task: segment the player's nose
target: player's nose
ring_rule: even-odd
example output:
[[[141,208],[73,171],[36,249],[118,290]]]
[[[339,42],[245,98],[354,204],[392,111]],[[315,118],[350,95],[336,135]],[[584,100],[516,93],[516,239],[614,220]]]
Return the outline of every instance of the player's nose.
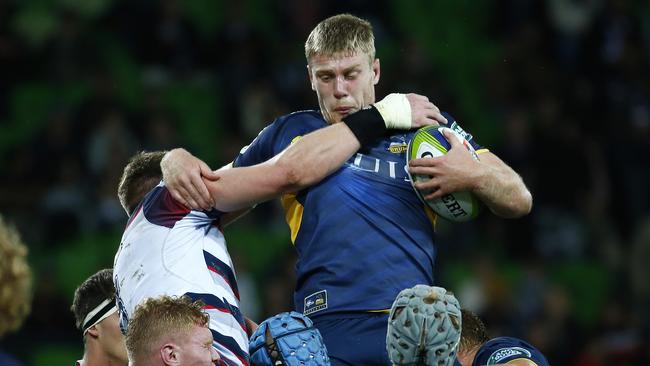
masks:
[[[338,99],[342,98],[348,95],[347,90],[347,84],[346,80],[342,77],[337,77],[334,82],[334,96]]]
[[[211,348],[212,363],[213,362],[215,364],[220,360],[220,356],[217,351],[213,348]]]

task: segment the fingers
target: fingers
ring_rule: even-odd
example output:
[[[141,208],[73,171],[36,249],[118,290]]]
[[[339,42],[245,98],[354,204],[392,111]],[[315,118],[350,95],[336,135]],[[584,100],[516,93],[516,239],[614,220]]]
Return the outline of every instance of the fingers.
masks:
[[[212,202],[212,198],[206,186],[201,177],[193,177],[191,183],[190,192],[194,201],[198,204],[198,207],[204,210],[210,210],[213,206]]]
[[[188,203],[190,208],[197,210],[203,209],[203,205],[202,202],[201,197],[192,180],[184,185],[183,184],[184,192],[183,196]],[[182,192],[181,188],[178,190]]]
[[[199,210],[205,207],[213,207],[208,205],[207,205],[197,188],[198,184],[196,180],[200,181],[201,185],[205,186],[200,177],[200,174],[191,172],[187,175],[177,176],[174,181],[167,183],[168,188],[172,194],[172,197],[187,207],[191,209]]]
[[[192,183],[198,193],[200,197],[196,197],[202,206],[203,210],[211,210],[214,206],[214,201],[203,179],[201,178],[205,178],[212,180],[216,180],[219,178],[212,171],[207,164],[201,161],[199,164],[200,172],[200,177],[193,176]],[[216,178],[214,179],[210,179],[211,178]]]
[[[456,146],[461,144],[461,142],[455,134],[449,129],[446,128],[441,130],[443,135],[447,140],[450,144],[452,148]]]
[[[431,193],[424,196],[425,200],[433,200],[438,199],[447,194],[440,189],[437,189]]]
[[[440,198],[448,193],[441,185],[437,179],[433,178],[428,180],[414,183],[415,188],[422,193],[423,197],[427,200],[431,200]]]
[[[205,163],[202,161],[200,161],[199,164],[201,174],[203,178],[210,180],[215,181],[219,179],[219,175],[214,171]]]
[[[439,112],[434,112],[427,115],[427,117],[428,117],[434,120],[440,124],[444,124],[444,125],[448,124],[448,120],[438,111]]]
[[[413,127],[419,127],[427,125],[436,125],[436,126],[449,124],[447,120],[442,114],[439,108],[434,104],[425,96],[414,94],[408,94],[407,97],[411,105],[413,123]]]
[[[429,172],[429,168],[437,166],[439,162],[439,160],[445,157],[426,157],[422,158],[414,159],[409,162],[409,167],[410,165],[409,171],[413,174],[426,174]],[[428,167],[426,168],[419,168],[417,167]],[[427,174],[430,175],[432,174]]]
[[[189,196],[184,188],[180,187],[177,189],[168,186],[170,193],[174,199],[175,200],[183,205],[189,209],[191,209],[191,204],[184,198]]]

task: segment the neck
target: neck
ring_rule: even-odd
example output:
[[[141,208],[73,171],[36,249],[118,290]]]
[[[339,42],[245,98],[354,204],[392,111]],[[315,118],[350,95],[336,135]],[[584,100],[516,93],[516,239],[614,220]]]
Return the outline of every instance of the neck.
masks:
[[[481,345],[477,345],[467,350],[463,349],[463,350],[459,349],[457,353],[457,361],[463,366],[472,366],[475,357],[477,352]]]
[[[102,350],[99,347],[87,344],[82,360],[83,366],[124,366],[127,365],[116,358],[108,355]]]

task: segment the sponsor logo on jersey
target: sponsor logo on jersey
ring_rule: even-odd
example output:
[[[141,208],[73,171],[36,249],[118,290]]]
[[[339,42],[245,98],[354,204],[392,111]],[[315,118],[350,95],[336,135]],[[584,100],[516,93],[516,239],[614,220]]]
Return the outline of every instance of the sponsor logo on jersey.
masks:
[[[465,130],[461,127],[455,122],[453,122],[449,128],[461,135],[466,141],[471,141],[473,137],[472,135],[464,131]]]
[[[495,365],[500,363],[507,358],[514,357],[526,357],[530,358],[532,356],[531,352],[523,348],[519,347],[510,347],[506,348],[502,348],[497,350],[491,354],[487,362],[487,365]]]
[[[407,151],[408,145],[409,144],[403,143],[394,143],[394,142],[390,144],[389,149],[390,152],[396,154],[402,153]]]
[[[304,302],[304,315],[308,315],[320,311],[327,309],[327,290],[322,290],[305,297]]]

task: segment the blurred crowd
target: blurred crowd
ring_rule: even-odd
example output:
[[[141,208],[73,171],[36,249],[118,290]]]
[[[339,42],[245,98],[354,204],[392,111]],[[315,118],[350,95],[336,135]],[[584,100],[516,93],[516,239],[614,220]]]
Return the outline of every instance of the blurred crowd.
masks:
[[[92,272],[111,265],[126,218],[116,196],[117,181],[129,157],[138,150],[157,150],[183,146],[216,168],[227,163],[274,118],[294,110],[318,108],[316,98],[308,84],[303,48],[305,38],[314,25],[331,14],[349,12],[368,19],[374,26],[382,69],[379,97],[391,92],[416,92],[426,95],[523,176],[534,197],[534,211],[524,219],[508,221],[486,214],[469,224],[439,223],[438,283],[456,293],[462,305],[480,314],[494,334],[524,337],[544,352],[552,365],[624,365],[650,361],[650,284],[650,82],[650,4],[640,0],[495,0],[484,2],[373,1],[249,0],[234,1],[172,0],[127,2],[115,0],[31,2],[0,0],[0,213],[16,224],[28,246],[35,274],[33,311],[22,330],[4,340],[1,348],[10,348],[25,362],[39,365],[58,356],[71,361],[82,347],[69,309],[74,288]],[[277,203],[262,205],[233,228],[229,238],[242,294],[242,310],[257,321],[291,308],[293,260],[290,239]]]

